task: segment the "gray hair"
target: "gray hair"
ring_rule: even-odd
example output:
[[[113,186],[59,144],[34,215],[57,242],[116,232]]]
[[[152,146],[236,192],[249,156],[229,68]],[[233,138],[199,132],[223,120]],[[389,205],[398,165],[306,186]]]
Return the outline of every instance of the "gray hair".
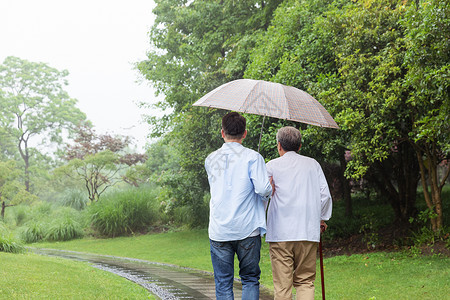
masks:
[[[278,130],[277,134],[276,135],[277,142],[280,142],[282,148],[286,151],[298,151],[301,145],[301,134],[299,130],[295,128],[290,126],[286,126]]]

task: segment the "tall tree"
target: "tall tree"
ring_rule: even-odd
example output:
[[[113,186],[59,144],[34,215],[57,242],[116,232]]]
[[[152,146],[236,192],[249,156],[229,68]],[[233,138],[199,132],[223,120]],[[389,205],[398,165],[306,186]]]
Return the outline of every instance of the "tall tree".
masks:
[[[2,127],[0,133],[6,138],[14,141],[24,165],[24,179],[26,190],[30,192],[30,168],[33,151],[37,151],[37,146],[52,143],[61,143],[64,129],[69,131],[79,124],[85,121],[86,117],[75,105],[77,101],[69,97],[63,86],[67,85],[65,78],[68,74],[68,71],[59,71],[43,63],[30,62],[16,57],[7,57],[0,67],[0,123]]]
[[[409,94],[407,102],[409,115],[413,121],[411,131],[405,138],[414,150],[420,167],[421,179],[426,203],[429,209],[435,213],[432,219],[432,227],[436,231],[443,227],[442,189],[450,172],[449,167],[440,179],[438,175],[438,166],[441,162],[446,160],[448,165],[450,154],[450,76],[450,2],[442,0],[432,0],[430,1],[418,1],[408,7],[402,22],[405,32],[405,46],[406,50],[404,64],[408,66],[408,70],[405,76],[406,84]]]
[[[180,154],[180,170],[173,179],[186,185],[174,184],[173,192],[176,192],[180,204],[190,206],[194,211],[199,212],[194,208],[200,203],[199,199],[208,189],[203,163],[208,153],[214,150],[221,139],[219,134],[220,118],[224,112],[195,107],[191,107],[192,103],[204,94],[225,82],[242,77],[257,33],[267,28],[273,11],[282,0],[262,1],[253,1],[159,0],[153,12],[156,16],[155,22],[150,32],[151,49],[148,53],[148,59],[138,64],[138,69],[155,87],[157,92],[165,95],[165,99],[157,105],[164,108],[172,108],[171,113],[160,119],[150,119],[154,129],[152,135],[161,136],[170,131],[174,132],[164,137],[172,147],[177,147]],[[179,177],[184,179],[178,181]]]
[[[62,174],[76,180],[80,180],[84,183],[89,199],[93,202],[98,201],[103,193],[109,188],[121,182],[127,181],[126,174],[126,170],[146,160],[146,155],[135,153],[130,153],[127,150],[130,141],[129,137],[113,136],[106,134],[97,135],[93,129],[87,126],[82,126],[77,129],[77,136],[73,145],[66,145],[64,158],[69,162],[67,164],[55,170],[55,174]]]
[[[415,205],[417,184],[420,177],[423,185],[430,178],[432,192],[427,203],[436,213],[436,218],[432,220],[433,228],[437,231],[442,225],[441,190],[447,176],[439,183],[437,179],[437,166],[448,151],[450,129],[448,124],[449,90],[448,66],[449,56],[449,30],[448,21],[449,5],[447,1],[424,1],[419,8],[412,2],[385,1],[363,1],[354,3],[329,13],[323,26],[333,39],[338,72],[336,84],[324,88],[324,94],[339,112],[338,117],[343,127],[352,133],[350,141],[353,159],[349,164],[348,173],[357,177],[368,173],[376,174],[381,191],[385,193],[392,202],[397,217],[402,220],[407,220],[415,212]],[[426,164],[429,168],[427,173],[424,167]],[[427,198],[427,187],[424,194]]]
[[[333,49],[335,45],[328,32],[323,31],[321,20],[326,12],[335,9],[340,9],[343,4],[351,2],[344,0],[339,1],[325,0],[290,0],[282,3],[275,12],[270,26],[266,32],[262,34],[251,56],[250,62],[244,77],[267,80],[293,86],[309,92],[325,106],[334,117],[337,113],[324,97],[320,97],[321,89],[319,82],[338,72]],[[348,146],[348,138],[349,134],[345,129],[337,130],[332,130],[299,124],[291,124],[277,120],[268,119],[265,123],[263,138],[262,153],[266,158],[272,158],[274,145],[267,140],[273,139],[274,134],[273,130],[285,125],[301,127],[305,140],[302,154],[313,156],[317,159],[336,163],[340,165],[339,179],[347,209],[347,215],[352,215],[349,180],[343,176],[347,162],[344,157]],[[270,147],[267,151],[266,146]]]

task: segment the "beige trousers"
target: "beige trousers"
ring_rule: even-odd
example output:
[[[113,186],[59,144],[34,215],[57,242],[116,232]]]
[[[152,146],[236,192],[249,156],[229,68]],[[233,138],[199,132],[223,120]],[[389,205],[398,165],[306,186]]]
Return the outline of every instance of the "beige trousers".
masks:
[[[292,287],[296,287],[296,300],[314,300],[314,284],[316,273],[316,262],[318,243],[306,241],[293,241],[291,242],[269,242],[271,263],[272,266],[275,300],[292,300]]]

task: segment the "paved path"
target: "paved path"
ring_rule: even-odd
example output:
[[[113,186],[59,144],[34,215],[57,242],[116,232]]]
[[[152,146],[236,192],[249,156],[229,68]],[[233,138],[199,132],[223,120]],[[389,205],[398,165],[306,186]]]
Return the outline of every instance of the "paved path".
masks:
[[[92,263],[94,267],[117,274],[134,282],[139,284],[158,297],[165,300],[188,299],[215,299],[214,288],[214,280],[212,274],[195,270],[164,264],[156,263],[138,259],[84,253],[64,250],[46,249],[32,249],[33,252],[44,255],[61,257],[74,260],[85,261]],[[241,299],[242,290],[240,282],[235,282],[234,287],[235,299]],[[268,291],[262,288],[260,296],[260,300],[268,300],[273,298]]]

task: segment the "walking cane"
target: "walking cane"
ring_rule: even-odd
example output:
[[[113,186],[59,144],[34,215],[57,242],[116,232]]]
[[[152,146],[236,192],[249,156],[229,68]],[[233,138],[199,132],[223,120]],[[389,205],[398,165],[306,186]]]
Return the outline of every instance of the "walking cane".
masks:
[[[322,295],[322,299],[325,300],[325,293],[324,276],[323,260],[322,245],[322,235],[321,235],[320,236],[319,249],[320,261],[321,279]],[[324,226],[321,226],[321,233],[325,230]]]

